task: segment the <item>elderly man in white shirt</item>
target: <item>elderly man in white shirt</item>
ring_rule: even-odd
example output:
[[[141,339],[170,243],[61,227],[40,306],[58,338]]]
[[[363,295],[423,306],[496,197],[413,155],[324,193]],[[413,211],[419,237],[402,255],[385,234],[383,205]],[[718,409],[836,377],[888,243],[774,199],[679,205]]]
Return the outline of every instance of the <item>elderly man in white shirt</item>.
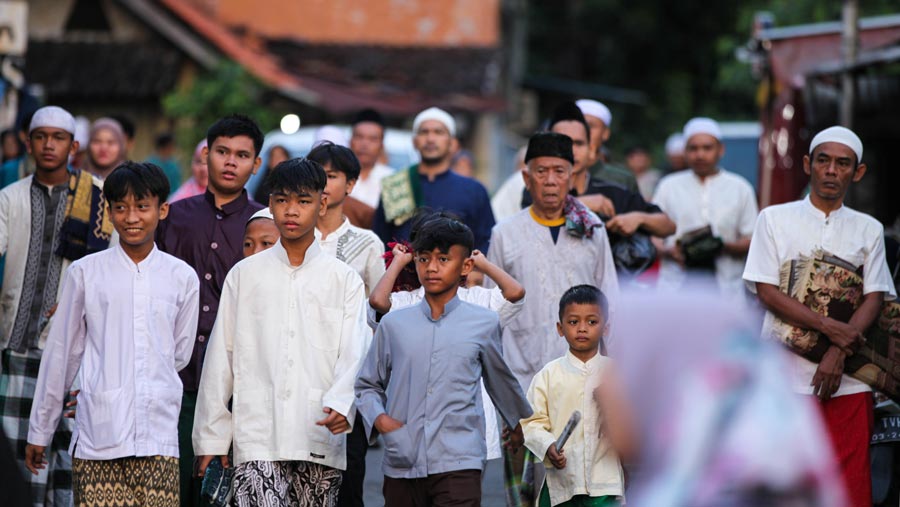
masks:
[[[354,381],[371,341],[371,332],[366,324],[364,285],[354,268],[324,252],[314,235],[317,218],[326,211],[322,194],[327,176],[320,165],[306,159],[292,159],[275,167],[269,177],[271,188],[270,208],[281,240],[269,249],[246,258],[233,267],[226,280],[201,379],[193,436],[195,454],[200,457],[201,474],[216,455],[225,463],[233,442],[235,503],[239,506],[274,505],[311,505],[335,507],[346,461],[346,439],[355,418]]]
[[[721,131],[717,122],[708,118],[694,118],[685,124],[684,131],[686,160],[691,170],[670,174],[661,179],[657,187],[653,200],[676,224],[676,233],[666,239],[661,254],[661,264],[658,285],[662,290],[676,290],[684,284],[690,269],[713,274],[724,296],[743,302],[744,288],[741,276],[758,210],[754,189],[744,178],[721,168],[718,164],[724,153]],[[684,244],[686,237],[707,227],[711,228],[711,237],[721,240],[721,248],[706,252],[708,259],[703,266],[692,266],[694,259],[685,256]],[[711,244],[715,245],[717,240],[709,238]]]
[[[793,388],[798,394],[819,396],[821,410],[840,464],[852,505],[856,507],[872,505],[868,449],[872,411],[872,399],[869,386],[843,373],[845,361],[863,340],[862,333],[876,321],[883,302],[897,297],[886,261],[883,226],[873,217],[848,208],[843,202],[850,184],[860,181],[866,171],[866,165],[862,163],[863,147],[861,140],[851,131],[842,127],[830,127],[813,138],[808,156],[804,156],[803,166],[810,179],[810,194],[805,199],[764,209],[758,218],[743,277],[749,289],[757,294],[767,310],[763,333],[768,336],[774,335],[776,320],[802,330],[815,332],[830,345],[818,364],[800,356],[805,352],[791,343]],[[827,304],[823,315],[781,291],[792,270],[782,270],[783,266],[803,256],[812,257],[818,251],[862,269],[862,301],[847,322],[828,315]]]

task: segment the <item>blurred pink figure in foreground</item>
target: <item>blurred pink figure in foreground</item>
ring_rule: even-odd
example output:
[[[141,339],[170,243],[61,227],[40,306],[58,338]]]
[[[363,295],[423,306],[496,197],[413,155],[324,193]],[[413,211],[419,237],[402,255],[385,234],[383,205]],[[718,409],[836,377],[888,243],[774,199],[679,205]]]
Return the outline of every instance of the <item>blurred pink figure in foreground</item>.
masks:
[[[620,311],[613,326],[618,337],[610,352],[617,365],[616,374],[603,382],[597,393],[606,415],[608,435],[626,462],[638,464],[626,495],[629,506],[754,507],[843,507],[846,503],[837,466],[825,429],[810,399],[793,394],[785,354],[778,346],[759,339],[760,317],[723,299],[716,290],[695,286],[675,294],[647,293],[625,295],[619,305]]]

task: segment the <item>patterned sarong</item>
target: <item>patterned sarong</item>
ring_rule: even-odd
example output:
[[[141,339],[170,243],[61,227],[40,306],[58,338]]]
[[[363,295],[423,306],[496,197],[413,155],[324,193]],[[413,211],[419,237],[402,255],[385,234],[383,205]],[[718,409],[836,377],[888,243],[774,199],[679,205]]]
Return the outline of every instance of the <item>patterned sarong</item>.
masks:
[[[3,430],[10,442],[24,477],[30,484],[32,498],[35,506],[61,506],[68,507],[72,501],[72,491],[71,460],[67,450],[70,442],[74,423],[72,419],[62,417],[51,444],[45,451],[48,466],[37,475],[33,475],[24,467],[24,460],[30,415],[41,358],[41,350],[29,349],[24,353],[18,353],[8,349],[2,352],[2,375],[0,375],[0,419],[2,419]]]
[[[75,458],[73,462],[73,487],[76,506],[84,507],[177,507],[179,503],[178,459],[174,457],[162,456],[150,456],[146,457],[130,457],[108,460],[87,460]]]
[[[303,507],[336,507],[343,473],[337,469],[315,463],[300,461],[250,461],[238,465],[235,469],[233,480],[234,495],[232,504],[237,507],[278,507],[284,505]]]
[[[816,312],[842,322],[847,322],[863,301],[863,266],[855,266],[822,250],[816,250],[810,257],[803,256],[783,264],[780,274],[780,290]],[[844,372],[899,402],[900,400],[900,304],[893,302],[885,302],[877,320],[864,334],[867,340],[856,352],[845,360]],[[818,332],[795,327],[776,317],[772,329],[773,338],[780,341],[810,361],[817,363],[822,359],[830,344],[829,340],[822,340]]]

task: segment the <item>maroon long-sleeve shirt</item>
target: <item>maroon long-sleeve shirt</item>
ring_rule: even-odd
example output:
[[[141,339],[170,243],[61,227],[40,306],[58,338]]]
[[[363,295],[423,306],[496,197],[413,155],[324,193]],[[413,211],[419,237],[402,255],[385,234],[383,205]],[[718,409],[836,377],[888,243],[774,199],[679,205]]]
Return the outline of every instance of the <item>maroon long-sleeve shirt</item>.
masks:
[[[219,301],[225,278],[229,270],[243,258],[243,238],[246,224],[250,217],[263,206],[250,200],[245,191],[235,200],[217,209],[213,194],[208,190],[203,194],[171,203],[168,217],[160,223],[156,235],[156,242],[159,249],[183,260],[193,267],[200,281],[200,309],[197,334],[190,363],[180,373],[185,391],[194,392],[198,390],[203,361],[207,345],[207,339],[210,335],[216,318]]]

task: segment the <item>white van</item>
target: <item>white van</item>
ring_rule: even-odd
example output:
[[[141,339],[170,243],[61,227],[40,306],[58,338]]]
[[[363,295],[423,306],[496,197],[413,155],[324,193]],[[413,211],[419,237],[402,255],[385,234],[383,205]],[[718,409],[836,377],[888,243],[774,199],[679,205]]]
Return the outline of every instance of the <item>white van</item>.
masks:
[[[299,129],[296,133],[286,134],[279,130],[273,130],[266,135],[261,155],[262,161],[259,172],[251,177],[246,186],[249,195],[253,195],[264,179],[267,165],[268,152],[272,146],[281,146],[285,148],[291,157],[306,156],[311,149],[315,138],[315,133],[322,126],[307,126]],[[413,148],[412,131],[388,128],[385,130],[384,146],[388,159],[388,165],[395,169],[404,169],[419,161],[419,153]],[[351,136],[351,127],[347,125],[334,125],[343,132],[348,142]]]

